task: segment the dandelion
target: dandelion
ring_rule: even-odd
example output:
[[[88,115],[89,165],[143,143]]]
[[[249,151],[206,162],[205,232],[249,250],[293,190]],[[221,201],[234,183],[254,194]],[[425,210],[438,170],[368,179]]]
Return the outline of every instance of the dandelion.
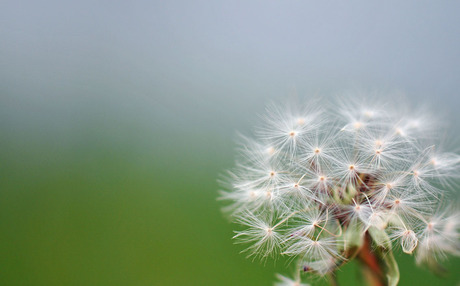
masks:
[[[285,256],[295,265],[294,279],[278,274],[276,285],[309,285],[302,282],[302,275],[314,275],[333,279],[341,266],[354,259],[361,263],[366,277],[372,285],[396,285],[399,280],[399,271],[392,252],[400,250],[407,254],[414,254],[417,264],[425,264],[436,272],[440,263],[450,255],[460,255],[460,214],[454,207],[445,207],[445,202],[449,200],[449,190],[460,173],[460,156],[452,152],[441,152],[437,146],[444,142],[436,142],[440,127],[425,113],[414,113],[379,102],[369,105],[359,101],[348,101],[333,105],[339,110],[330,111],[318,101],[304,107],[290,105],[283,107],[270,105],[260,127],[250,137],[243,136],[236,165],[225,177],[220,199],[230,202],[225,209],[241,228],[234,236],[237,242],[247,245],[244,251],[249,256],[262,258]]]

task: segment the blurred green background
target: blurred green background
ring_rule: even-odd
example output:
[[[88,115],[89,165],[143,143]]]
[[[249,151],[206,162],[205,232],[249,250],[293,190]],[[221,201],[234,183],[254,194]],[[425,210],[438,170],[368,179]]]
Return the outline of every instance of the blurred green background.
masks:
[[[458,84],[460,77],[458,4],[450,3],[443,6],[390,3],[383,5],[355,3],[349,5],[301,3],[296,1],[251,3],[241,2],[215,3],[208,1],[185,2],[141,1],[131,3],[117,2],[7,1],[0,4],[0,234],[0,285],[271,285],[275,272],[291,273],[284,261],[252,262],[239,253],[245,246],[234,245],[231,239],[234,227],[220,213],[221,203],[217,202],[218,176],[233,165],[236,131],[249,132],[269,99],[282,101],[294,94],[309,97],[333,95],[345,88],[377,88],[382,91],[401,89],[407,92],[410,104],[426,103],[451,123],[458,122]],[[411,256],[400,256],[401,285],[456,285],[460,280],[460,259],[450,260],[448,278],[441,279],[415,266]],[[350,264],[338,275],[342,285],[359,285],[359,271]],[[459,126],[453,126],[448,133],[458,134]]]

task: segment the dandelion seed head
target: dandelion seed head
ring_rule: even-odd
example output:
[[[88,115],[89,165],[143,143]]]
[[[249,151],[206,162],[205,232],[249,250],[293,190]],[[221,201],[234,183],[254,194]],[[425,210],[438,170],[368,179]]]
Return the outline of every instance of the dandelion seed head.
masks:
[[[221,199],[231,202],[227,208],[235,222],[244,229],[236,231],[235,240],[248,246],[244,251],[250,256],[265,259],[269,257],[287,256],[298,265],[298,271],[316,274],[322,276],[333,272],[353,258],[350,252],[363,246],[364,238],[369,239],[387,251],[394,247],[408,254],[415,254],[417,264],[428,264],[445,259],[449,255],[460,255],[460,214],[454,207],[439,207],[449,200],[448,192],[453,180],[460,177],[460,155],[453,152],[442,152],[439,147],[439,125],[425,112],[410,111],[392,107],[387,103],[377,101],[370,105],[358,100],[348,100],[334,105],[334,109],[318,108],[320,102],[304,107],[298,104],[282,106],[272,104],[267,109],[267,115],[263,116],[261,127],[257,128],[252,137],[243,137],[235,168],[229,172],[225,183],[226,191],[221,192]],[[297,274],[293,279],[280,275],[278,285],[304,285]]]

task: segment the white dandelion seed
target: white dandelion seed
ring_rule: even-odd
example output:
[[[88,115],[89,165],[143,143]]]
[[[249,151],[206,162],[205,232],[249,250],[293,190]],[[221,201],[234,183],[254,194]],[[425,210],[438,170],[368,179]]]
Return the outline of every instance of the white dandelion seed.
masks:
[[[314,234],[316,230],[320,230],[325,223],[330,219],[325,211],[320,210],[314,207],[310,207],[295,213],[289,221],[289,231],[288,236],[284,242],[299,238],[300,237],[308,237]]]
[[[279,282],[275,282],[274,285],[275,286],[310,286],[310,284],[305,283],[301,283],[301,280],[300,275],[296,275],[298,276],[294,278],[296,279],[292,279],[286,276],[280,275],[282,274],[277,274],[276,276],[279,280]]]
[[[282,253],[291,256],[297,256],[305,261],[322,261],[327,260],[331,258],[340,256],[337,250],[338,241],[333,237],[328,237],[319,239],[313,238],[313,239],[306,236],[299,236],[294,239],[290,241],[290,246]]]
[[[282,237],[278,232],[277,226],[273,222],[273,218],[269,215],[260,215],[263,217],[259,217],[254,214],[255,213],[247,212],[245,214],[240,216],[237,220],[237,222],[249,228],[242,231],[236,231],[234,238],[237,238],[240,243],[254,243],[243,251],[245,252],[249,252],[248,256],[258,256],[265,258],[273,255],[278,249],[282,241]]]
[[[418,243],[418,239],[415,233],[412,229],[408,229],[404,227],[397,227],[390,230],[391,236],[389,237],[393,240],[400,240],[401,247],[404,253],[411,254],[415,249],[416,248]]]

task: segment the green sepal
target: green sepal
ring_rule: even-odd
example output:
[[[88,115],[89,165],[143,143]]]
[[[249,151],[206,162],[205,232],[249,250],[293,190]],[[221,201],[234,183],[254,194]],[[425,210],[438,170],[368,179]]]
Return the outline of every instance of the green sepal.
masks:
[[[346,189],[346,191],[344,195],[343,202],[345,204],[349,204],[353,201],[352,200],[357,194],[358,193],[356,189],[353,185],[354,184],[349,184]]]
[[[346,249],[347,250],[355,247],[359,247],[358,248],[362,246],[364,241],[364,235],[362,229],[362,228],[355,220],[354,222],[350,222],[350,223],[343,233],[343,240],[347,242]]]
[[[391,250],[385,252],[383,252],[382,259],[384,262],[386,266],[386,276],[388,281],[388,285],[391,286],[395,286],[398,284],[400,275],[398,265]]]
[[[398,265],[394,257],[393,253],[391,249],[391,241],[384,229],[379,229],[375,227],[369,227],[368,232],[372,238],[373,243],[377,244],[377,248],[375,252],[378,256],[380,260],[384,263],[385,267],[385,274],[389,286],[395,286],[398,284],[400,276]]]
[[[391,243],[390,239],[385,231],[386,230],[379,229],[375,227],[370,227],[368,230],[368,231],[372,238],[373,242],[377,244],[378,246],[383,248],[383,249],[387,250],[391,249]]]

